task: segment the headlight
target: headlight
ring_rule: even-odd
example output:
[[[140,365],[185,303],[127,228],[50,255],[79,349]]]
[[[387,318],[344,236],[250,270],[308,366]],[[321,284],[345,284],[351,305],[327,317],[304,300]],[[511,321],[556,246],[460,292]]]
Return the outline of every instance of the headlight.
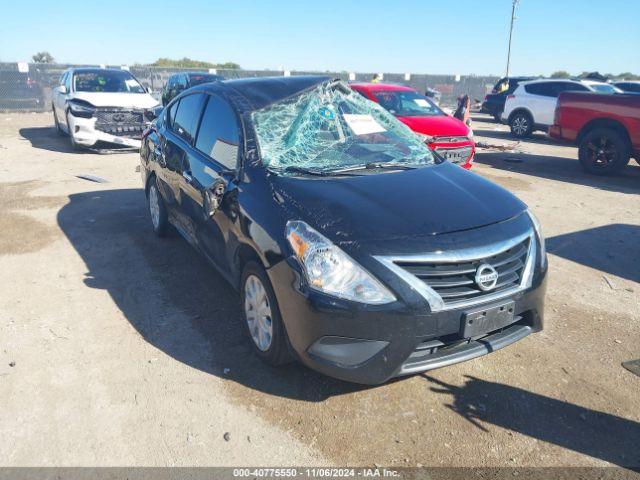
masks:
[[[87,102],[76,100],[70,100],[68,103],[70,111],[74,116],[86,118],[90,118],[94,113],[95,109],[92,105]]]
[[[415,132],[420,138],[424,143],[432,143],[435,139],[435,137],[421,133],[417,132]]]
[[[541,225],[539,221],[535,215],[529,210],[527,210],[527,214],[528,214],[531,220],[539,240],[540,245],[540,249],[541,265],[543,269],[546,265],[547,257],[546,252],[546,248],[545,239],[542,233]]]
[[[469,127],[469,131],[467,135],[467,138],[472,139],[473,139],[474,135],[474,133],[472,129],[470,128]]]
[[[288,221],[286,229],[286,237],[296,257],[303,267],[308,282],[311,288],[340,298],[368,304],[386,304],[396,300],[395,296],[376,279],[359,265],[345,253],[326,238],[302,221]]]

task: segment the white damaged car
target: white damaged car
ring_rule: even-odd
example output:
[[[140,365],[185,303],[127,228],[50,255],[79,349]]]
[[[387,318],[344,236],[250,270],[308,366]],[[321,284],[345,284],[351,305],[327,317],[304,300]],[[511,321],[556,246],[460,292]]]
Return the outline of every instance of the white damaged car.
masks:
[[[80,147],[96,148],[114,146],[140,148],[140,139],[145,128],[155,117],[154,110],[159,104],[131,73],[124,70],[96,68],[73,68],[64,72],[60,79],[59,84],[53,91],[52,107],[56,129],[61,134],[67,134],[74,148]]]

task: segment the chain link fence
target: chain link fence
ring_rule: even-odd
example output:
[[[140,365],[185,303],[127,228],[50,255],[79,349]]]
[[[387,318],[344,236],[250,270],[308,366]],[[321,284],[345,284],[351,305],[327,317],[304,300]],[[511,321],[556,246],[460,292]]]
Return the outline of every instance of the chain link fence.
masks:
[[[67,68],[78,67],[82,65],[52,64],[0,63],[0,111],[47,111],[51,109],[52,89],[58,85],[59,78]],[[499,78],[491,76],[470,76],[384,73],[382,81],[410,86],[423,93],[429,88],[441,92],[441,105],[454,106],[458,95],[468,94],[472,100],[482,100]],[[252,70],[228,70],[218,69],[215,73],[229,79],[252,77],[316,74],[321,74],[349,81],[368,82],[373,78],[374,73],[290,71]],[[150,88],[155,96],[159,99],[159,93],[171,74],[191,70],[180,68],[163,68],[144,66],[130,66],[129,70],[144,86]],[[123,68],[120,66],[113,66],[110,68]],[[202,71],[202,69],[193,69],[193,71]]]

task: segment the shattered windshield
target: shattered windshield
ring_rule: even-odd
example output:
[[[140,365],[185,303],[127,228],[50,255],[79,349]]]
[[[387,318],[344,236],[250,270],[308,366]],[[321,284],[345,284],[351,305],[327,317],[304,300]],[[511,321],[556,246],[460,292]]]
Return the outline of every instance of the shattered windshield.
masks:
[[[427,146],[407,127],[377,104],[366,99],[341,82],[326,82],[313,89],[254,112],[252,117],[260,148],[263,164],[271,170],[280,173],[303,169],[326,172],[357,167],[392,164],[401,167],[415,167],[435,164],[435,158]]]

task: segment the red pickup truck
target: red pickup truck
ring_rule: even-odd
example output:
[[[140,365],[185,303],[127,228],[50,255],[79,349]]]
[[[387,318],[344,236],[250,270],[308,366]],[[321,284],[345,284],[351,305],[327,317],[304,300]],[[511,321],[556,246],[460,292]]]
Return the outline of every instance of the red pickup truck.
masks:
[[[555,112],[554,124],[549,128],[549,135],[555,139],[573,142],[579,146],[579,160],[584,169],[591,173],[603,175],[616,172],[624,168],[632,156],[640,164],[640,94],[605,94],[570,92],[563,92],[559,96]]]

